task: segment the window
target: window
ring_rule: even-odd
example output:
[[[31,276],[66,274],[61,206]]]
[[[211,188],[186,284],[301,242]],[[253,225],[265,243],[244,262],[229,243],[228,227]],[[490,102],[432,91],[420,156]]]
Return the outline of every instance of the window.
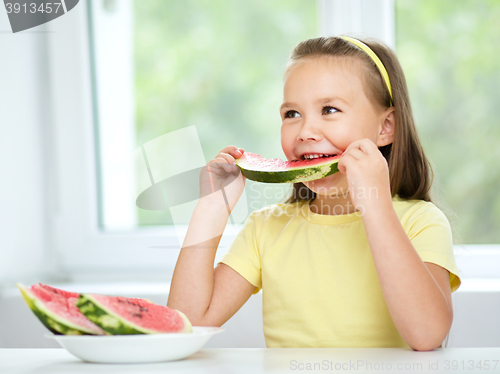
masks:
[[[424,148],[434,164],[437,201],[455,227],[454,237],[459,244],[500,244],[500,196],[497,191],[500,184],[500,172],[498,168],[500,133],[500,115],[497,108],[500,97],[500,66],[497,59],[500,54],[498,23],[500,15],[500,3],[476,0],[460,1],[405,1],[399,0],[395,2],[396,26],[396,49],[406,75],[416,121]]]
[[[282,157],[279,139],[280,126],[279,107],[281,99],[283,69],[290,51],[298,41],[317,36],[316,2],[283,0],[248,2],[230,0],[146,1],[137,0],[117,2],[108,10],[100,0],[92,2],[97,95],[97,111],[101,172],[100,224],[103,230],[126,230],[143,226],[188,225],[191,209],[199,196],[198,179],[200,169],[224,147],[231,144],[271,157]],[[192,200],[176,208],[171,205],[179,198],[170,193],[164,182],[182,174],[183,180],[185,199]],[[237,205],[242,214],[232,216],[234,224],[242,223],[247,215],[246,200]],[[260,191],[262,185],[251,185],[247,190]],[[276,193],[284,194],[284,186],[276,186]],[[255,209],[255,203],[264,204],[261,200],[249,203]]]

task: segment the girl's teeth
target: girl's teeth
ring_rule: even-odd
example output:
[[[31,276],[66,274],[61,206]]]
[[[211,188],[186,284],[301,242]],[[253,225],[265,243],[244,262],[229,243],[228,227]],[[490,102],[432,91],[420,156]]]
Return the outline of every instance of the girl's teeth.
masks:
[[[309,159],[313,159],[323,157],[327,157],[336,156],[334,155],[320,154],[316,154],[314,155],[306,155],[302,156],[302,159],[306,159],[305,160]]]
[[[318,154],[320,155],[306,155],[305,158],[312,159],[312,158],[316,158],[324,156],[323,154]]]

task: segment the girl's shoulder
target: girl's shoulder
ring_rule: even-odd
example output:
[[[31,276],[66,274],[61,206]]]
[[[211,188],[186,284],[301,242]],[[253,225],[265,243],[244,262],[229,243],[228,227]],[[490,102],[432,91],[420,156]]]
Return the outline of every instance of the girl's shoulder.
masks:
[[[441,221],[447,219],[444,213],[432,202],[414,199],[411,200],[403,199],[396,195],[393,199],[393,206],[400,220],[403,224],[420,220],[430,221],[437,220]]]

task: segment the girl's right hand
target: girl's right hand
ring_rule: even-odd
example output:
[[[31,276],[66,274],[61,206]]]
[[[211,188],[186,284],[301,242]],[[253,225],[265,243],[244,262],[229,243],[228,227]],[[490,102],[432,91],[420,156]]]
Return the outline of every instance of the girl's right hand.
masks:
[[[239,168],[235,163],[235,159],[240,158],[245,150],[232,145],[222,149],[215,158],[207,163],[200,173],[200,198],[207,202],[224,205],[228,204],[231,212],[243,193],[246,178],[242,174]],[[224,201],[224,196],[217,191],[222,190],[228,202]]]

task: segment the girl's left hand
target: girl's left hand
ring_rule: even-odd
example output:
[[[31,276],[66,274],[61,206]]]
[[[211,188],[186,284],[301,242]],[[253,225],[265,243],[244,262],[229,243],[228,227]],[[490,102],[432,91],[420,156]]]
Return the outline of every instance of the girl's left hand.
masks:
[[[367,138],[355,141],[347,147],[339,161],[338,166],[340,172],[347,174],[348,187],[352,202],[358,211],[365,211],[367,207],[372,206],[374,203],[392,201],[388,164],[385,158],[374,143],[370,139]]]

